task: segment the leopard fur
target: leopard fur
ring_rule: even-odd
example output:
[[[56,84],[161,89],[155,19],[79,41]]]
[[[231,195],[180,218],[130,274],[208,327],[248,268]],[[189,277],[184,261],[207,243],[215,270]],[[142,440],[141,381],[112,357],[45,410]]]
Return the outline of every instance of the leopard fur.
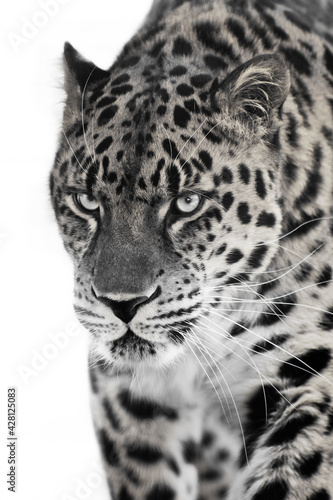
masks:
[[[93,417],[112,500],[333,500],[333,292],[332,269],[333,225],[333,0],[278,0],[156,0],[143,26],[127,45],[109,70],[102,70],[80,56],[70,44],[65,44],[64,59],[66,99],[60,143],[50,180],[52,202],[64,244],[73,261],[75,272],[75,311],[91,337],[90,367]]]

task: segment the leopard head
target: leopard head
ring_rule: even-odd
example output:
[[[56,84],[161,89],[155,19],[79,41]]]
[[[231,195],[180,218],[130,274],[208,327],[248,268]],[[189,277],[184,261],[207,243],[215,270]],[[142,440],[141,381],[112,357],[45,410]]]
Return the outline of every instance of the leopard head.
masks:
[[[266,269],[274,256],[281,225],[281,212],[279,204],[279,154],[278,139],[281,109],[289,90],[289,73],[283,61],[275,54],[262,55],[224,69],[202,68],[205,54],[193,53],[184,39],[157,41],[147,37],[133,40],[109,71],[102,70],[80,56],[70,44],[65,45],[64,57],[66,100],[61,138],[50,180],[52,202],[65,247],[73,260],[75,272],[75,311],[92,336],[94,349],[104,359],[120,367],[141,363],[164,366],[186,352],[193,331],[225,295],[237,294],[237,284],[242,280],[251,280]]]

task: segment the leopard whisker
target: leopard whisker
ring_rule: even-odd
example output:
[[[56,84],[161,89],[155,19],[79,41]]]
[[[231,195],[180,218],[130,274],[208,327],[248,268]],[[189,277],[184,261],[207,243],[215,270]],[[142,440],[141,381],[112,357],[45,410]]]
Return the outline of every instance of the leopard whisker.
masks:
[[[253,289],[253,288],[249,283],[245,283],[246,287],[251,291],[253,292],[253,294],[257,296],[259,300],[261,300],[266,306],[270,308],[273,313],[276,313],[276,310],[275,311],[274,307],[276,308],[276,302],[273,303],[263,295]],[[277,308],[279,313],[281,313],[282,317],[281,318],[280,316],[280,321],[284,323],[285,325],[285,323],[282,318],[285,314],[280,310]]]
[[[195,357],[203,371],[213,388],[217,396],[223,412],[225,412],[222,400],[221,399],[220,395],[217,390],[211,378],[208,373],[203,364],[198,357],[191,345],[187,337],[185,336],[184,338],[187,345]]]
[[[70,142],[63,128],[62,127],[62,132],[66,140],[66,141],[72,152],[74,157],[84,173],[86,174],[88,173],[87,171],[82,165],[78,159]]]
[[[275,273],[285,271],[289,269],[294,267],[294,264],[290,264],[289,266],[286,266],[282,268],[273,269],[264,271],[243,271],[243,274],[254,275],[263,275]],[[259,283],[258,284],[259,286]]]
[[[230,348],[223,343],[223,345],[221,341],[221,343],[227,350],[247,364],[250,367],[255,369],[259,376],[263,392],[264,404],[265,406],[266,422],[268,418],[267,400],[263,382],[263,377],[268,384],[272,386],[275,391],[287,402],[287,404],[296,410],[295,406],[285,397],[282,393],[267,377],[263,376],[254,361],[252,360],[250,355],[244,349],[239,343],[237,339],[231,338],[227,338],[231,336],[220,334],[225,338],[232,341],[238,345],[252,362],[250,363],[236,353]],[[211,337],[214,341],[212,344],[216,344],[215,338]],[[205,342],[207,339],[205,336]],[[223,328],[221,329],[226,331]],[[214,322],[215,326],[217,326]]]
[[[308,259],[321,248],[324,244],[321,244],[309,254],[307,256],[303,257],[300,256],[294,252],[290,251],[290,250],[280,246],[283,249],[289,251],[294,254],[301,259],[300,261],[293,265],[292,266],[289,270],[282,274],[277,277],[273,278],[270,280],[259,283],[251,283],[251,285],[257,285],[261,286],[263,285],[270,284],[286,276],[293,271],[304,262]],[[314,265],[315,264],[310,263],[311,266],[319,272],[321,271]],[[246,282],[242,282],[239,284],[246,286]],[[234,285],[231,286],[240,286],[236,284]]]
[[[268,298],[254,290],[252,286],[248,283],[244,283],[244,284],[253,294],[257,296],[260,301],[264,303],[267,307],[271,309],[271,310],[274,315],[279,317],[280,321],[284,323],[287,328],[289,328],[288,327],[282,318],[287,316],[278,308],[277,309],[276,301],[274,302]],[[281,315],[278,314],[277,311],[281,313]]]
[[[236,341],[236,342],[241,348],[246,355],[250,360],[251,363],[253,367],[257,372],[259,376],[261,383],[262,387],[264,387],[262,380],[262,375],[255,362],[245,350],[244,352],[244,348]],[[214,322],[211,320],[210,320],[214,325],[218,327],[218,325]],[[266,405],[266,397],[264,394],[265,403]],[[266,407],[266,415],[267,413],[267,405]],[[205,333],[202,329],[200,330],[204,333]],[[224,347],[224,345],[221,341],[221,345],[223,345]],[[221,327],[224,332],[226,331]],[[233,350],[232,352],[235,354]],[[250,363],[249,365],[251,366]],[[223,334],[222,336],[224,336]],[[213,338],[212,336],[211,338]]]
[[[82,92],[81,101],[81,110],[82,122],[82,126],[84,141],[88,150],[91,159],[94,164],[96,162],[95,161],[92,155],[90,148],[88,144],[87,139],[85,128],[84,117],[84,102],[86,90],[90,79],[93,73],[97,67],[95,66],[94,66],[91,71],[87,78]]]
[[[245,309],[241,308],[243,309],[238,309],[236,310],[243,313],[245,312],[250,313],[254,313],[259,314],[257,315],[263,314],[263,312],[249,309]],[[214,310],[217,311],[231,312],[235,312],[235,309],[231,308],[218,308],[214,307]],[[285,317],[285,315],[273,313],[274,312],[266,312],[265,310],[264,314],[266,315],[273,316],[281,317]],[[298,318],[293,318],[291,319],[295,320]]]
[[[174,165],[176,161],[179,157],[181,153],[189,142],[202,127],[206,122],[207,120],[207,116],[203,121],[192,134],[185,142],[181,148],[173,161],[172,165]]]
[[[277,238],[273,240],[267,240],[266,243],[273,243],[280,240],[285,238],[289,236],[300,229],[301,228],[311,223],[321,221],[328,220],[332,220],[333,218],[333,216],[327,216],[323,217],[320,217],[309,220],[302,223],[298,226],[292,230],[287,233],[281,235]],[[263,244],[265,243],[261,243],[261,245]]]
[[[309,285],[304,286],[278,296],[268,297],[265,296],[265,299],[272,300],[285,297],[314,287],[320,286],[324,286],[332,282],[333,282],[333,278],[328,280],[325,280],[316,282]],[[215,290],[217,291],[225,289],[226,287],[222,285],[219,285],[215,287],[206,287],[205,290]],[[234,300],[237,301],[245,301],[250,300],[240,297],[235,297]],[[241,284],[230,285],[240,288],[243,286],[245,287],[245,283],[244,285],[240,283]],[[260,286],[260,283],[251,284],[251,286]],[[212,297],[223,298],[220,294]],[[250,292],[250,290],[243,289],[243,292]],[[231,297],[227,297],[228,299]]]
[[[308,285],[305,286],[292,291],[279,296],[276,296],[269,298],[274,300],[277,299],[282,298],[292,294],[300,292],[311,288],[314,287],[326,285],[329,283],[333,282],[333,279],[329,279],[331,280],[326,280],[318,282]]]
[[[232,115],[225,116],[222,120],[218,121],[204,136],[196,147],[192,152],[191,154],[185,161],[181,166],[182,169],[188,162],[189,161],[200,146],[201,144],[213,130],[227,120],[227,119],[235,117],[240,115],[241,113],[240,114],[239,112]]]
[[[297,306],[301,307],[306,308],[327,314],[333,316],[333,312],[329,310],[316,307],[308,304],[304,304],[297,302]],[[275,301],[275,299],[273,298],[265,298],[265,304],[274,306],[277,305],[294,305],[294,302]],[[259,303],[258,299],[234,299],[227,301],[223,301],[223,303],[228,303],[228,302],[232,304],[237,301],[240,302],[247,302],[254,303],[258,304]],[[259,315],[260,314],[268,314],[268,312],[264,311],[257,311]],[[296,292],[292,292],[289,294],[287,294],[280,296],[281,298],[287,295],[291,295]],[[286,317],[288,317],[284,314],[281,314],[281,316]],[[289,316],[288,319],[290,319]]]
[[[245,286],[257,296],[259,300],[263,302],[264,304],[270,308],[274,315],[276,315],[280,320],[286,327],[289,331],[291,329],[290,328],[282,318],[287,316],[276,306],[279,305],[292,305],[293,303],[286,304],[280,303],[275,300],[272,300],[272,298],[268,298],[257,292],[248,284],[250,283],[244,283]],[[259,311],[257,312],[261,315],[264,311],[261,312]],[[280,316],[278,313],[279,311],[281,314]],[[298,318],[293,318],[296,319]]]
[[[301,259],[297,264],[296,266],[304,262],[322,248],[325,244],[324,242],[323,242],[309,254],[308,255],[304,257],[300,255],[296,252],[280,244],[274,243],[274,245],[283,250],[290,253],[291,254],[296,256]],[[318,271],[319,271],[318,267],[317,267],[312,263],[310,261],[309,265],[310,265],[315,269]]]
[[[200,350],[202,355],[210,368],[212,368],[211,367],[204,354],[203,351],[205,351],[207,355],[211,359],[221,376],[224,382],[227,384],[224,376],[222,372],[220,367],[217,365],[216,361],[208,351],[203,344],[200,339],[195,333],[193,329],[191,331],[195,338],[187,339],[191,342]],[[221,381],[214,372],[213,368],[212,370],[220,388],[222,392],[222,394],[225,400],[229,411],[230,417],[232,416],[230,406],[221,382]],[[224,408],[224,406],[222,406],[223,413],[225,417],[228,424],[229,424],[229,422],[228,417]]]
[[[240,416],[240,414],[238,410],[236,402],[233,395],[227,382],[225,381],[229,393],[235,409],[235,411],[240,428],[245,455],[247,463],[248,463],[248,457],[246,445],[245,435],[242,423]],[[217,361],[215,362],[221,364],[223,368],[223,366],[222,363],[220,363]],[[192,328],[191,331],[193,332]]]
[[[268,378],[259,371],[256,365],[255,366],[247,361],[234,351],[230,348],[229,348],[223,343],[222,345],[230,352],[235,356],[242,360],[245,363],[252,368],[256,370],[260,378],[260,380],[262,376],[281,396],[289,405],[295,409],[297,408],[284,396]],[[241,348],[243,347],[239,344],[237,339],[233,338],[223,327],[221,327],[212,321],[211,321],[214,325],[219,327],[226,333],[220,335],[227,339],[228,336],[229,340],[231,340]],[[215,338],[211,336],[208,333],[208,336],[212,338],[215,342]],[[216,332],[216,330],[212,330],[216,333],[218,334],[221,332]],[[250,357],[248,353],[245,352],[249,358]],[[205,332],[206,336],[207,332]]]
[[[309,369],[312,374],[316,375],[323,380],[333,386],[333,382],[332,382],[321,374],[315,370],[308,364],[304,361],[289,351],[271,341],[271,340],[262,336],[256,332],[242,324],[241,324],[230,317],[225,316],[217,312],[216,315],[242,328],[249,333],[253,334],[253,335],[270,344],[274,347],[280,350],[285,353],[290,357],[292,357],[300,363]],[[208,312],[215,313],[214,310],[207,310]],[[231,336],[233,339],[235,338]]]
[[[219,336],[220,334],[223,339],[239,344],[248,344],[243,346],[244,348],[252,352],[257,355],[276,361],[280,362],[289,366],[300,369],[306,373],[316,376],[318,376],[318,374],[299,366],[292,363],[284,360],[280,358],[263,347],[260,348],[266,352],[261,352],[253,349],[253,343],[245,339],[239,338],[236,339],[229,334],[226,330],[224,330],[225,334],[224,333],[216,332]],[[214,340],[209,340],[205,337],[205,341],[207,341],[214,345],[217,343],[224,347],[226,347],[224,342],[221,339],[220,341],[214,338]],[[219,325],[214,322],[215,326],[219,326]],[[274,344],[276,347],[278,346]]]
[[[90,345],[88,363],[88,368],[91,369],[102,361],[103,361],[104,365],[104,370],[108,367],[109,363],[109,362],[98,350],[98,341],[96,338],[92,337],[91,339],[90,337]]]

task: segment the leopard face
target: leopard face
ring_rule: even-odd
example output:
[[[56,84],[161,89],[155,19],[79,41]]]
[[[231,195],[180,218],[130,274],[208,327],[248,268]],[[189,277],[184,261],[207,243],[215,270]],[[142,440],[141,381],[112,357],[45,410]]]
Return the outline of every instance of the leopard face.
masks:
[[[213,310],[223,297],[237,295],[239,282],[249,280],[265,270],[275,254],[281,223],[278,174],[279,158],[278,152],[279,110],[288,93],[290,75],[279,56],[259,56],[224,73],[199,69],[198,58],[208,57],[204,53],[191,60],[190,41],[178,40],[158,44],[148,39],[140,50],[128,48],[110,71],[102,71],[82,59],[68,43],[65,52],[68,96],[61,142],[51,177],[52,201],[65,246],[73,260],[75,272],[75,309],[79,319],[92,335],[94,348],[100,357],[120,367],[145,363],[164,366],[185,352],[191,339],[191,331]],[[162,49],[169,55],[156,64]]]

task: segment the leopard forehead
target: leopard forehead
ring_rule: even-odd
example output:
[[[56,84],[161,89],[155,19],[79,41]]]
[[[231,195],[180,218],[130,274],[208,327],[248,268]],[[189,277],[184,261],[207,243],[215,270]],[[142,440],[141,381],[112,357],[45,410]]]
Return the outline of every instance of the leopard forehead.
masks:
[[[91,138],[91,148],[97,161],[102,164],[104,177],[112,184],[116,177],[125,178],[127,183],[136,178],[141,190],[145,184],[155,187],[169,187],[172,192],[177,192],[180,187],[192,188],[201,185],[207,189],[211,189],[219,183],[216,177],[227,164],[238,166],[245,157],[249,159],[263,150],[263,146],[249,129],[246,135],[239,123],[231,121],[226,112],[220,115],[212,110],[208,101],[208,92],[201,92],[185,83],[174,84],[172,80],[167,80],[162,88],[158,83],[152,90],[145,80],[136,86],[146,90],[138,91],[130,90],[132,84],[121,85],[123,94],[117,97],[113,96],[114,91],[118,92],[119,86],[113,84],[126,76],[127,81],[132,82],[127,72],[122,74],[106,86],[101,97],[95,101],[96,92],[91,93],[90,98],[93,104],[84,133],[86,143]],[[82,151],[87,151],[87,145],[82,144]],[[255,152],[249,152],[249,143]],[[138,80],[135,72],[132,79]],[[212,79],[206,74],[201,76]],[[191,98],[187,95],[191,92]]]

